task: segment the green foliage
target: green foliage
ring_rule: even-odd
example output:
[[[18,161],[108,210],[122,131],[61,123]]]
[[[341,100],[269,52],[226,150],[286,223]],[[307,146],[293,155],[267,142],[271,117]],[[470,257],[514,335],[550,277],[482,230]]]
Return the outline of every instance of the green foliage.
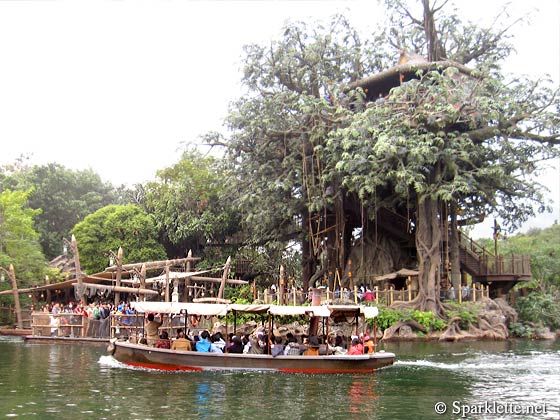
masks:
[[[199,257],[209,243],[225,243],[227,239],[239,231],[238,219],[230,200],[222,195],[226,174],[220,167],[216,159],[191,152],[185,152],[177,163],[158,172],[158,180],[146,184],[142,204],[147,213],[153,215],[161,240],[170,255],[182,255],[191,249]],[[211,255],[213,260],[225,259],[228,255]]]
[[[81,222],[76,225],[72,231],[77,239],[82,269],[89,273],[102,272],[107,265],[110,251],[117,252],[119,247],[123,247],[123,262],[128,263],[166,259],[166,254],[162,246],[157,241],[157,232],[153,218],[144,212],[140,207],[132,205],[109,205],[88,216]]]
[[[67,169],[59,164],[51,163],[46,165],[29,167],[23,164],[15,167],[2,168],[5,177],[0,177],[0,191],[8,187],[13,189],[30,191],[28,202],[30,208],[41,210],[36,217],[36,227],[40,237],[40,243],[47,258],[51,259],[61,254],[62,248],[62,238],[67,236],[72,228],[87,215],[108,204],[114,202],[115,197],[111,185],[103,183],[98,175],[91,170],[77,171]],[[11,169],[10,173],[6,175],[7,169]]]
[[[6,269],[13,263],[17,278],[21,280],[19,287],[29,286],[42,279],[45,262],[38,240],[39,235],[34,229],[34,219],[40,214],[40,210],[30,209],[27,205],[29,192],[5,190],[0,193],[0,266]],[[5,285],[10,288],[9,283]]]
[[[427,312],[416,310],[412,310],[412,318],[420,324],[429,331],[440,331],[444,329],[448,325],[445,321],[437,317],[435,313],[431,312]]]
[[[468,330],[471,325],[475,324],[478,320],[478,316],[480,312],[480,306],[476,304],[466,303],[460,304],[456,302],[450,302],[447,304],[453,308],[447,312],[448,318],[453,318],[457,317],[460,319],[459,324],[460,329],[464,330]]]
[[[533,326],[544,326],[549,327],[554,330],[560,328],[560,301],[554,296],[550,294],[542,293],[534,291],[525,297],[516,298],[515,309],[517,310],[519,318],[519,322],[523,324],[530,324]]]
[[[432,312],[426,312],[417,310],[403,309],[395,309],[384,307],[379,309],[379,314],[376,320],[377,327],[383,330],[399,322],[405,322],[410,320],[414,320],[423,326],[428,332],[433,331],[441,331],[448,325],[445,321],[437,317],[437,315]]]

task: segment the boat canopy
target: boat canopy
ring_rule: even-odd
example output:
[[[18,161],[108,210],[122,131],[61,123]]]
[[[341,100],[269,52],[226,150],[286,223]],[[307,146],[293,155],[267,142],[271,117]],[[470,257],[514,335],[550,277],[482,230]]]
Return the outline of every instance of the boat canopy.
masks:
[[[199,303],[171,302],[131,302],[131,307],[140,313],[178,314],[182,312],[191,315],[218,316],[224,316],[233,311],[240,312],[258,314],[263,314],[267,313],[274,316],[295,316],[302,315],[320,317],[328,317],[341,315],[348,316],[363,316],[367,319],[375,318],[378,314],[378,308],[358,305],[332,305],[310,306],[286,306],[263,304],[221,304]]]

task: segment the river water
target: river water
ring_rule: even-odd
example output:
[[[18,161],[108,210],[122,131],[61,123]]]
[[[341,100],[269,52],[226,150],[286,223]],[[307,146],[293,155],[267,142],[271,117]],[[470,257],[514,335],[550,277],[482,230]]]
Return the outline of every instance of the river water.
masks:
[[[368,375],[302,375],[250,372],[181,372],[165,373],[124,367],[104,353],[104,347],[60,344],[28,344],[17,338],[0,337],[0,418],[69,419],[253,419],[272,418],[295,419],[500,419],[560,419],[560,342],[528,341],[454,343],[405,343],[385,345],[385,349],[398,355],[395,365]],[[445,414],[437,414],[436,410],[443,410],[443,402],[446,406]]]

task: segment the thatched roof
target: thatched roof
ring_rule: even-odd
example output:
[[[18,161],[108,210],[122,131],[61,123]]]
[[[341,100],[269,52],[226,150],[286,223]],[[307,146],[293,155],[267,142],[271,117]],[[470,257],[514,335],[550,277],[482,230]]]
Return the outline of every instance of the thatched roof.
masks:
[[[366,93],[366,99],[369,101],[374,101],[380,97],[384,97],[388,95],[390,90],[401,83],[401,77],[404,82],[418,77],[416,72],[421,71],[425,72],[435,70],[441,71],[452,67],[457,68],[460,73],[472,77],[480,77],[480,72],[469,68],[460,63],[449,60],[443,61],[419,63],[406,63],[397,65],[374,75],[359,80],[350,84],[347,88],[351,89],[362,88]]]

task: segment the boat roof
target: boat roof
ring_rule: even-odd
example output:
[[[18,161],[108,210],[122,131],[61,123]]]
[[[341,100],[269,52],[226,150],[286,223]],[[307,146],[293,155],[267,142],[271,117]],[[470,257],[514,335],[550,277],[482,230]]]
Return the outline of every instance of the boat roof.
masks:
[[[219,316],[224,316],[233,311],[240,312],[258,314],[269,314],[275,316],[296,316],[300,315],[321,317],[342,316],[363,316],[367,319],[376,317],[378,313],[378,308],[374,307],[358,305],[327,305],[305,306],[290,306],[266,304],[243,304],[197,303],[175,302],[131,302],[131,307],[138,312],[143,313],[177,314],[184,313],[190,315]]]

